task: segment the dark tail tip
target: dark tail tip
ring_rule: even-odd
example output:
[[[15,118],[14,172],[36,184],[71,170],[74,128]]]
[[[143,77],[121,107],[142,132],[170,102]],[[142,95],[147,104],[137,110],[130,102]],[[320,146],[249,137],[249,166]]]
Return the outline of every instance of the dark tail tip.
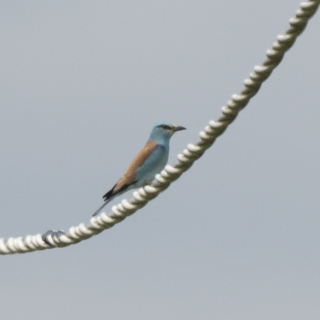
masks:
[[[104,201],[106,201],[110,199],[113,195],[113,191],[116,185],[114,187],[103,196]]]

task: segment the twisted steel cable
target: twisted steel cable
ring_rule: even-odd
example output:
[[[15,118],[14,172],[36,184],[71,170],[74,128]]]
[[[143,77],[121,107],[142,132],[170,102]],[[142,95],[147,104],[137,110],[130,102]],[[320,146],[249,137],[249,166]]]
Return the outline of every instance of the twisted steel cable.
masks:
[[[30,235],[16,238],[0,239],[0,254],[24,253],[38,250],[51,249],[57,247],[62,247],[77,243],[103,231],[115,225],[144,206],[151,200],[164,190],[184,172],[188,170],[196,160],[202,156],[203,154],[226,129],[233,121],[241,110],[247,105],[250,100],[258,91],[263,82],[266,80],[281,61],[284,55],[291,47],[294,43],[296,39],[304,30],[309,20],[315,13],[320,3],[320,0],[309,0],[309,1],[301,3],[300,8],[297,12],[295,17],[289,20],[290,27],[284,35],[279,35],[276,42],[273,45],[266,53],[267,58],[260,66],[256,66],[248,78],[244,80],[244,84],[245,88],[238,94],[233,95],[226,105],[222,107],[222,116],[216,120],[212,120],[200,133],[200,141],[195,144],[189,144],[183,152],[177,156],[178,162],[173,166],[167,165],[161,173],[156,175],[154,183],[150,186],[146,186],[133,193],[133,199],[128,202],[125,198],[120,204],[113,206],[110,214],[103,213],[99,216],[91,218],[89,224],[80,223],[80,225],[71,227],[68,232],[60,231],[49,231],[44,234]]]

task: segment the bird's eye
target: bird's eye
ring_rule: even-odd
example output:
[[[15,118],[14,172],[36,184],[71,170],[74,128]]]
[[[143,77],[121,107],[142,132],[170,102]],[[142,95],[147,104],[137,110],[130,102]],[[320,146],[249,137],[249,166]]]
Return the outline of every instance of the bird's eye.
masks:
[[[160,126],[164,129],[168,130],[169,128],[170,130],[170,126],[166,125],[165,125]]]

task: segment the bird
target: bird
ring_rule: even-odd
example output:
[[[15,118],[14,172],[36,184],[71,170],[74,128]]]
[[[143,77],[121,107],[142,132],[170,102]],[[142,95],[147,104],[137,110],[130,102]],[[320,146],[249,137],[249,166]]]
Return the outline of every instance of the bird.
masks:
[[[152,130],[149,138],[142,150],[138,153],[128,168],[111,190],[110,190],[103,196],[104,202],[91,216],[96,216],[111,200],[129,190],[151,184],[154,179],[156,174],[160,173],[167,163],[169,154],[169,142],[174,133],[186,129],[185,127],[169,123],[170,122],[160,122],[155,125]]]

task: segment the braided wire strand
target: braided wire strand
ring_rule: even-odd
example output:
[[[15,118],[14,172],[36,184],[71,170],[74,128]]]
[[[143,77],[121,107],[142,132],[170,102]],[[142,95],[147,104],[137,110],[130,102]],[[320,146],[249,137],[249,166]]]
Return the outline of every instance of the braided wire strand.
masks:
[[[178,162],[173,166],[167,165],[161,173],[155,176],[155,181],[152,185],[141,188],[133,193],[133,199],[129,201],[125,199],[118,204],[112,207],[111,213],[108,214],[104,212],[96,217],[92,217],[89,224],[80,223],[80,225],[71,227],[68,232],[51,230],[42,235],[40,234],[14,238],[0,239],[0,254],[6,254],[21,253],[67,246],[74,244],[91,237],[111,227],[120,222],[144,206],[161,192],[165,190],[171,183],[179,178],[181,174],[188,170],[196,160],[200,158],[204,153],[227,128],[233,122],[240,111],[247,105],[250,100],[258,91],[263,82],[266,80],[281,61],[284,55],[291,47],[294,43],[296,39],[304,30],[309,20],[315,13],[320,3],[320,0],[311,0],[302,3],[294,18],[289,19],[290,26],[284,35],[279,35],[276,42],[272,46],[266,53],[267,59],[259,66],[255,66],[253,71],[248,78],[244,80],[244,84],[245,88],[238,94],[234,94],[222,109],[222,115],[216,120],[211,120],[204,130],[199,133],[200,137],[200,141],[195,144],[188,144],[186,149],[182,153],[177,156]]]

